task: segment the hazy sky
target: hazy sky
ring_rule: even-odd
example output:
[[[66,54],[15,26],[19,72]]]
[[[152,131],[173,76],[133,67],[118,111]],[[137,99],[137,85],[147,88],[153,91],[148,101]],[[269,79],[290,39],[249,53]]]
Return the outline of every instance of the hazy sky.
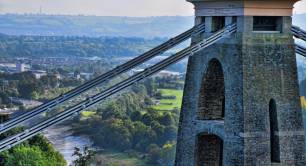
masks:
[[[0,13],[39,13],[41,7],[43,13],[52,14],[76,14],[91,15],[114,16],[150,16],[173,15],[193,15],[193,6],[189,3],[184,0],[0,0]],[[306,0],[304,0],[297,4],[294,13],[306,13]]]

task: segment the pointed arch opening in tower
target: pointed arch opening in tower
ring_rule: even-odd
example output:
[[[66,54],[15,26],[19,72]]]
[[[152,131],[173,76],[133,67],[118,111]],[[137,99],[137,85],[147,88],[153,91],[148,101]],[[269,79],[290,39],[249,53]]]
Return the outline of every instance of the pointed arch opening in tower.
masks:
[[[203,79],[200,91],[198,108],[197,117],[200,120],[219,120],[224,119],[225,113],[225,97],[224,76],[222,66],[220,62],[216,59],[212,59],[209,63],[205,74],[203,78]]]
[[[219,137],[215,135],[201,134],[199,134],[197,138],[197,150],[195,160],[196,158],[196,166],[222,166],[223,164],[223,140]]]
[[[277,112],[277,107],[276,103],[274,99],[271,99],[269,103],[269,111],[270,129],[270,139],[271,157],[271,162],[274,163],[279,163],[280,161],[280,150],[278,130]]]

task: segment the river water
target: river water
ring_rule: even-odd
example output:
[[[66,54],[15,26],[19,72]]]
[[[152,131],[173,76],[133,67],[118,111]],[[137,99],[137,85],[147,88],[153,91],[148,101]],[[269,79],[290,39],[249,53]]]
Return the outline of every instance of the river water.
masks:
[[[82,148],[85,146],[91,147],[92,145],[92,141],[88,138],[84,136],[74,136],[71,130],[71,127],[67,126],[56,126],[49,128],[45,131],[43,133],[44,136],[52,143],[56,150],[58,150],[64,157],[68,164],[69,166],[75,158],[72,155],[74,151],[74,147]]]

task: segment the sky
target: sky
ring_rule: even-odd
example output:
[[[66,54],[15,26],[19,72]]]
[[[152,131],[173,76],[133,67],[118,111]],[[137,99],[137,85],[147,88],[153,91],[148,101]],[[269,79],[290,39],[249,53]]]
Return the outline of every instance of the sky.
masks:
[[[184,0],[0,0],[0,14],[9,13],[39,13],[41,9],[41,11],[46,14],[50,14],[87,15],[112,16],[134,16],[138,17],[153,16],[169,16],[178,15],[189,16],[193,15],[193,5],[189,3]],[[306,0],[303,0],[295,5],[294,13],[306,13]]]

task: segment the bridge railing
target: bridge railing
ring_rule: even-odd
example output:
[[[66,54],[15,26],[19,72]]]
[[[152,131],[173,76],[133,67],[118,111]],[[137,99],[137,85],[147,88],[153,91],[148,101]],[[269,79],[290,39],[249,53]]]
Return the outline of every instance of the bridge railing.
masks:
[[[2,124],[0,124],[0,134],[5,132],[17,126],[21,123],[28,121],[40,114],[46,111],[52,111],[52,107],[53,108],[81,94],[92,88],[97,86],[108,80],[128,71],[133,68],[157,56],[192,37],[192,35],[196,35],[205,31],[205,24],[200,24],[173,38],[160,45],[145,53],[119,66],[108,72],[92,80],[87,82],[76,88],[41,105],[35,108],[28,112],[17,117],[16,118]]]
[[[53,126],[80,113],[82,111],[90,107],[104,99],[125,88],[139,81],[156,73],[177,62],[181,60],[186,57],[191,56],[194,54],[215,43],[221,39],[235,32],[237,28],[236,24],[233,24],[217,32],[208,38],[203,40],[197,44],[184,49],[181,51],[142,71],[119,83],[95,95],[90,98],[71,107],[60,113],[59,113],[45,121],[41,122],[34,126],[18,134],[11,137],[5,139],[0,142],[0,152],[10,148],[34,136],[50,126]]]

